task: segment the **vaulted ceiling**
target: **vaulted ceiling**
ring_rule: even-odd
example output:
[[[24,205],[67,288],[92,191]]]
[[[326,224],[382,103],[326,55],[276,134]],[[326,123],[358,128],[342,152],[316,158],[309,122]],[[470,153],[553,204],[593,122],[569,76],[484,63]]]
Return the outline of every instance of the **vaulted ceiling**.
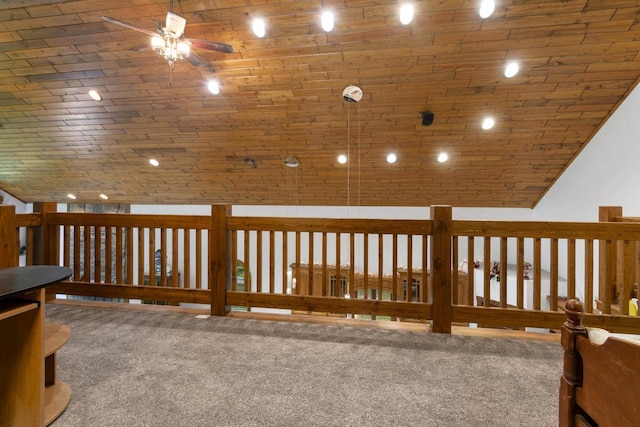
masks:
[[[638,82],[640,75],[640,4],[635,0],[498,0],[494,15],[482,20],[478,13],[479,0],[415,1],[415,18],[406,26],[398,21],[398,0],[173,0],[173,11],[187,19],[186,37],[231,44],[233,54],[192,48],[205,65],[177,63],[172,74],[166,61],[147,48],[149,35],[100,19],[105,15],[153,31],[170,9],[170,0],[3,0],[0,4],[0,188],[24,201],[68,201],[67,194],[75,194],[78,202],[98,202],[101,192],[115,203],[412,206],[443,204],[456,206],[533,207]],[[320,12],[326,8],[336,13],[335,29],[326,33],[320,26]],[[341,95],[348,85],[361,87],[362,101],[348,104]],[[262,16],[266,23],[266,36],[260,39],[251,32],[251,19]],[[502,74],[509,60],[519,61],[520,73],[509,79]],[[220,82],[220,94],[212,95],[205,86],[212,78]],[[434,112],[434,123],[423,127],[421,112]],[[495,119],[495,127],[484,131],[480,124],[487,115]],[[285,166],[286,156],[295,156],[301,164],[296,168]],[[101,102],[89,98],[90,88],[102,93]],[[346,165],[336,161],[339,154],[350,156]],[[450,156],[446,163],[436,161],[442,151]],[[396,152],[397,162],[389,164],[385,157]],[[159,167],[149,165],[150,158],[158,159]]]

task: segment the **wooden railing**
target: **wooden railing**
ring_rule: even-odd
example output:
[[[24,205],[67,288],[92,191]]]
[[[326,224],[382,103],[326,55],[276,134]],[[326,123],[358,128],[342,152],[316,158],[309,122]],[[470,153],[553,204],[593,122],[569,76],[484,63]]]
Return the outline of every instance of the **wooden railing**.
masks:
[[[431,207],[431,218],[420,220],[318,219],[231,217],[229,206],[212,205],[212,216],[56,213],[46,206],[42,213],[16,215],[13,228],[34,236],[28,246],[45,246],[42,257],[33,257],[34,262],[66,264],[74,270],[72,279],[54,288],[56,293],[132,300],[208,304],[213,315],[224,315],[232,307],[282,309],[286,311],[397,320],[431,321],[433,331],[449,333],[454,323],[484,326],[557,329],[564,322],[563,301],[574,296],[586,301],[585,323],[623,332],[640,331],[640,317],[593,308],[596,298],[619,298],[620,307],[627,305],[631,292],[613,293],[613,283],[605,280],[610,271],[611,248],[622,245],[624,256],[615,259],[623,282],[633,284],[636,260],[631,249],[640,239],[640,224],[628,222],[602,223],[573,223],[505,221],[453,221],[451,207]],[[160,264],[154,265],[157,252]]]

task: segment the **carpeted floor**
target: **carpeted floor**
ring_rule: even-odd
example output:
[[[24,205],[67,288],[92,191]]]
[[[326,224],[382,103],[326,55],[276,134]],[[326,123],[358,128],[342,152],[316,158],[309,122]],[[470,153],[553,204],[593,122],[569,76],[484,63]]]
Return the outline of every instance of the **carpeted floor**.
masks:
[[[53,426],[487,426],[556,426],[558,417],[558,389],[562,366],[562,350],[559,344],[387,330],[228,318],[199,319],[185,314],[127,311],[57,305],[47,305],[47,320],[67,324],[72,330],[72,339],[57,353],[58,379],[68,382],[73,392],[70,404]]]

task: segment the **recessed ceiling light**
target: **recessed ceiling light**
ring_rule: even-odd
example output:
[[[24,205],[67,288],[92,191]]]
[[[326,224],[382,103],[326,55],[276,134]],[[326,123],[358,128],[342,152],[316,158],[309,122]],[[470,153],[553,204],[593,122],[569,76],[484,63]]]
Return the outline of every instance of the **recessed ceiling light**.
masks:
[[[495,124],[495,120],[493,118],[489,117],[487,119],[486,117],[482,123],[482,127],[484,130],[488,130],[492,128]]]
[[[517,62],[513,61],[513,62],[508,63],[505,69],[504,73],[505,77],[510,78],[514,76],[518,73],[519,69],[519,65]]]
[[[218,81],[216,80],[212,80],[208,83],[207,87],[210,93],[216,95],[220,93],[220,85]]]
[[[334,27],[334,15],[332,12],[328,11],[324,11],[321,16],[321,25],[324,31],[328,32],[332,30]]]
[[[260,38],[264,37],[266,33],[266,27],[265,22],[263,19],[259,18],[255,18],[252,22],[252,30],[255,35]]]
[[[448,159],[448,154],[444,152],[443,152],[439,154],[437,160],[439,161],[437,162],[443,163],[447,161]]]
[[[403,25],[408,25],[412,20],[414,16],[414,6],[411,4],[403,4],[400,9],[399,15],[400,21]]]
[[[152,166],[156,167],[159,166],[159,162],[155,159],[150,159],[149,162]]]
[[[388,163],[395,163],[397,159],[397,157],[395,153],[389,153],[386,159]]]
[[[70,199],[75,200],[78,198],[73,194],[69,193],[68,195],[67,193],[67,197]]]
[[[347,163],[347,156],[343,154],[340,154],[337,159],[340,164],[344,164]]]
[[[96,101],[101,101],[102,99],[101,95],[95,90],[90,90],[88,93],[90,97]]]
[[[104,194],[100,194],[100,196],[99,197],[104,200],[108,200],[108,196]]]
[[[482,0],[479,10],[479,16],[484,19],[490,17],[493,13],[495,9],[495,1],[493,0]]]

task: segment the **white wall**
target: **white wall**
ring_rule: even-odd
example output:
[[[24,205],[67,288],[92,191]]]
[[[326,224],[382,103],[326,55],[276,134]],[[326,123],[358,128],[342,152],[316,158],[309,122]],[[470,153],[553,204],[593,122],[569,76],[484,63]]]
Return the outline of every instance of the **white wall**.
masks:
[[[622,206],[624,216],[640,216],[640,115],[640,86],[633,91],[580,154],[570,165],[535,208],[533,218],[537,220],[598,221],[598,206]]]
[[[6,206],[15,205],[15,213],[27,213],[27,207],[29,206],[20,200],[5,192],[0,189],[0,194],[3,198],[3,202],[1,204]]]
[[[640,87],[636,87],[577,157],[565,171],[535,208],[533,212],[533,220],[560,221],[598,221],[598,206],[622,206],[624,216],[640,216],[640,200],[638,196],[640,184],[640,121],[638,115],[640,108]],[[584,261],[579,258],[576,261],[576,282],[578,289],[578,298],[584,279]],[[566,258],[566,245],[561,245],[559,249],[560,259],[560,275],[565,274]],[[579,244],[575,252],[580,255],[584,248]],[[594,263],[597,272],[597,255]],[[596,276],[594,289],[598,288]],[[595,242],[596,255],[598,242]]]

